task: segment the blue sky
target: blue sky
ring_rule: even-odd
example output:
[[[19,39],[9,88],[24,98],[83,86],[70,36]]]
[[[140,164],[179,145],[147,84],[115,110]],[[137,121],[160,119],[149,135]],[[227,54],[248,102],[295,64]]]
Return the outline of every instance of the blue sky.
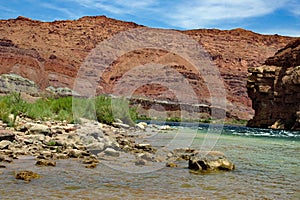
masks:
[[[213,28],[224,29],[243,28],[264,34],[275,34],[295,36],[300,37],[300,0],[0,0],[0,19],[4,19],[15,18],[21,15],[30,18],[43,21],[51,21],[65,19],[77,19],[83,16],[105,15],[108,17],[126,21],[132,21],[146,26],[162,28],[184,29]]]

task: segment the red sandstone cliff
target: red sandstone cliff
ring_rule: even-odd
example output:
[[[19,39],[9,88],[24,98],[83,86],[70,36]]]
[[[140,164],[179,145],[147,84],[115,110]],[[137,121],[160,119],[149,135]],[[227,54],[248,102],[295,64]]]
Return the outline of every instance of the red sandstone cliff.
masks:
[[[97,17],[84,17],[73,21],[69,20],[65,21],[41,22],[22,17],[8,20],[0,20],[0,74],[14,72],[37,83],[42,89],[51,85],[55,87],[67,87],[71,88],[80,66],[88,54],[100,42],[120,32],[135,28],[142,27],[134,23],[120,21],[101,16]],[[219,68],[227,90],[228,109],[231,115],[243,119],[250,119],[252,115],[251,102],[247,95],[247,68],[260,66],[266,58],[270,57],[279,49],[283,47],[294,38],[272,35],[262,35],[241,29],[225,31],[213,29],[201,29],[199,30],[182,31],[182,33],[189,35],[201,44],[210,55],[215,63]],[[109,93],[113,85],[129,69],[148,62],[157,62],[175,69],[187,78],[200,99],[206,101],[209,95],[202,78],[198,75],[186,61],[176,55],[171,55],[161,50],[143,49],[127,53],[117,59],[111,67],[103,76],[103,91]],[[164,98],[171,100],[175,97],[160,85],[147,85],[137,89],[136,93],[154,98],[165,92]]]

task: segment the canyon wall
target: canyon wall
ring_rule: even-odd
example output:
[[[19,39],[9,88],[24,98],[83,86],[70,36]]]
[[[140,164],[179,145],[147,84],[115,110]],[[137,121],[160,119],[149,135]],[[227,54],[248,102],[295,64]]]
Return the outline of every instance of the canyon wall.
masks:
[[[130,22],[119,21],[102,16],[95,17],[83,17],[77,20],[69,20],[49,22],[42,22],[22,17],[16,19],[0,20],[0,74],[11,73],[18,74],[35,82],[42,90],[50,86],[63,88],[67,87],[72,89],[79,69],[91,51],[101,42],[111,38],[118,33],[143,26]],[[273,35],[263,35],[241,29],[226,30],[208,29],[198,29],[200,30],[178,31],[189,36],[200,44],[206,50],[214,64],[218,67],[226,89],[227,111],[232,118],[249,120],[253,115],[250,99],[247,94],[246,84],[247,80],[247,68],[252,67],[258,67],[269,57],[295,38]],[[177,55],[157,49],[138,49],[126,53],[113,62],[109,70],[105,71],[99,81],[102,89],[99,93],[111,93],[114,86],[126,72],[138,66],[152,62],[161,64],[177,71],[184,77],[195,92],[200,103],[210,104],[210,95],[203,77],[185,60]],[[176,96],[167,88],[157,84],[150,84],[136,89],[135,96],[171,101],[176,101]],[[176,81],[177,77],[165,77],[170,81]]]
[[[287,46],[280,50],[272,57],[268,58],[262,66],[251,68],[249,68],[249,76],[247,85],[249,97],[253,100],[253,108],[255,111],[255,115],[253,119],[248,122],[248,126],[256,127],[280,129],[285,129],[300,130],[300,39],[298,39],[290,43]]]

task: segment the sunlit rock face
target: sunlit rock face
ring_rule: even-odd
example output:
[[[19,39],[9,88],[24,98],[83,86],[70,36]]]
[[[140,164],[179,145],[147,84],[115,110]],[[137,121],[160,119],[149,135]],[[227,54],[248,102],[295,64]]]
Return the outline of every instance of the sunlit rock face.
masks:
[[[274,56],[267,59],[264,65],[254,68],[250,68],[247,86],[249,95],[253,102],[253,108],[255,111],[255,115],[253,119],[249,121],[248,126],[258,127],[280,129],[287,129],[300,130],[300,38],[289,44],[285,47],[277,52]]]

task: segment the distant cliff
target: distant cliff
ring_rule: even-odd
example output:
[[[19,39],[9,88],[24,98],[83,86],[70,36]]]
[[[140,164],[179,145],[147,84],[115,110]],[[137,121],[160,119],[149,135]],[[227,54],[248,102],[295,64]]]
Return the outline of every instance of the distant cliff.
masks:
[[[72,89],[78,70],[87,56],[100,42],[110,38],[118,33],[143,26],[130,22],[125,22],[108,18],[103,16],[83,17],[77,20],[68,20],[49,22],[42,22],[22,17],[16,19],[0,20],[0,74],[14,73],[33,81],[43,90],[49,86]],[[219,69],[225,85],[228,111],[233,118],[250,119],[253,114],[250,100],[247,94],[246,84],[247,80],[247,68],[252,67],[258,67],[269,57],[295,38],[273,35],[263,35],[241,29],[226,30],[208,29],[200,29],[198,30],[178,31],[189,36],[197,41],[203,46]],[[200,103],[205,103],[209,105],[210,95],[203,79],[188,62],[179,56],[157,49],[139,49],[126,53],[117,59],[108,70],[104,73],[101,81],[102,93],[111,93],[111,89],[125,73],[137,66],[152,62],[158,63],[176,70],[186,78],[198,97]],[[143,96],[154,99],[176,101],[173,95],[164,87],[152,84],[137,88],[135,95]],[[179,77],[167,77],[171,82]]]
[[[259,67],[249,68],[249,74],[247,86],[249,96],[253,102],[253,108],[255,111],[255,115],[253,119],[248,122],[248,126],[279,129],[285,129],[300,130],[300,39],[298,39],[290,43],[287,46],[280,50],[272,57],[268,58],[264,64]]]

